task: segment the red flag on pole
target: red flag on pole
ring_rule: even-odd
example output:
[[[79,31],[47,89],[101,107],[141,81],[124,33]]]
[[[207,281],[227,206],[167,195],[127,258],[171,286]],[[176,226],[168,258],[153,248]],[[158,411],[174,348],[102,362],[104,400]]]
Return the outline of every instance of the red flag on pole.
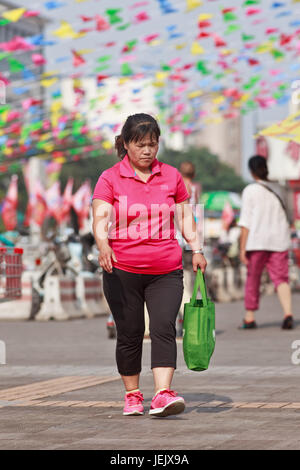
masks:
[[[32,200],[33,200],[31,217],[34,222],[38,225],[41,226],[43,223],[46,217],[48,212],[46,198],[44,189],[39,181],[37,181],[35,185],[34,195],[33,196]]]
[[[62,219],[62,197],[60,191],[60,183],[61,182],[57,181],[45,192],[47,206],[49,215],[54,217],[58,223],[61,223]]]
[[[88,217],[89,213],[91,196],[92,195],[91,190],[90,184],[87,180],[77,191],[73,196],[72,200],[72,204],[74,209],[77,214],[79,222],[79,228],[83,228],[84,224],[84,220]]]
[[[2,206],[2,215],[4,226],[7,231],[14,230],[17,224],[17,215],[18,193],[18,188],[17,184],[18,180],[18,175],[12,175],[12,176],[8,190]]]
[[[62,202],[61,215],[62,221],[63,221],[67,220],[70,210],[72,206],[72,199],[73,181],[74,183],[73,178],[69,178],[65,187],[64,192],[62,198]]]

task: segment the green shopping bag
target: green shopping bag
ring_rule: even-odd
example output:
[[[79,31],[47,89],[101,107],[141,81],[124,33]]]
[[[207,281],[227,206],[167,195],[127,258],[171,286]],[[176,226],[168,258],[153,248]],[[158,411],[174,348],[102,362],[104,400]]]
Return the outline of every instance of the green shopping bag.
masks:
[[[183,347],[184,359],[188,368],[195,371],[207,370],[208,366],[215,347],[215,305],[207,296],[205,281],[202,271],[198,268],[194,286],[192,297],[189,303],[185,303],[184,308],[183,331]],[[199,287],[201,292],[202,300],[196,299]]]

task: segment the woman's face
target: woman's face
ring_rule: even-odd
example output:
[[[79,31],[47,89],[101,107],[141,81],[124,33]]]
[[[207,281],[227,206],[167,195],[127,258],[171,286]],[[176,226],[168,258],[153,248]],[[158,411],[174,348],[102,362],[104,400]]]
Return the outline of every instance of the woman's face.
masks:
[[[131,163],[138,169],[144,170],[150,167],[152,163],[156,157],[158,151],[159,145],[157,141],[154,136],[146,135],[144,138],[136,142],[132,141],[124,145]]]

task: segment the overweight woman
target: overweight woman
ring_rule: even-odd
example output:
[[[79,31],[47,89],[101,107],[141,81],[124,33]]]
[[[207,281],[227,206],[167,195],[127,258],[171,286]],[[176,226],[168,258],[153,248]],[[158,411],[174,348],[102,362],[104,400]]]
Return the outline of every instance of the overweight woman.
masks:
[[[188,203],[189,195],[186,190],[182,177],[178,170],[172,166],[158,161],[156,157],[159,147],[160,129],[156,120],[150,115],[141,113],[129,116],[116,140],[115,145],[120,161],[101,174],[95,188],[93,198],[93,231],[100,254],[99,261],[103,271],[103,290],[115,321],[117,331],[116,354],[117,366],[125,387],[125,395],[124,416],[144,414],[143,399],[139,382],[140,377],[144,331],[144,303],[146,303],[150,321],[151,355],[151,365],[154,381],[154,394],[149,412],[151,416],[165,416],[181,413],[185,407],[184,399],[170,388],[176,366],[177,352],[175,322],[182,301],[183,287],[182,252],[175,235],[174,219],[193,251],[193,268],[195,272],[199,268],[204,272],[207,264],[203,254],[203,249],[192,212]]]

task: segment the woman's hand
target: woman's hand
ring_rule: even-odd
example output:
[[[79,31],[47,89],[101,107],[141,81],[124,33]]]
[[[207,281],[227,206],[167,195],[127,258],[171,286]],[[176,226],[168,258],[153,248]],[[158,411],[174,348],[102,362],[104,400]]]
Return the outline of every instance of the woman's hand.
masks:
[[[247,256],[246,255],[246,250],[240,250],[240,261],[247,266],[249,261],[248,260]]]
[[[193,254],[192,260],[193,270],[195,272],[197,272],[198,266],[199,266],[203,274],[204,274],[207,264],[207,262],[204,256],[199,253],[195,253],[197,254]]]
[[[106,271],[109,273],[112,273],[112,263],[111,259],[112,259],[116,262],[117,260],[113,251],[111,247],[107,244],[101,246],[100,253],[98,258],[100,266]]]

